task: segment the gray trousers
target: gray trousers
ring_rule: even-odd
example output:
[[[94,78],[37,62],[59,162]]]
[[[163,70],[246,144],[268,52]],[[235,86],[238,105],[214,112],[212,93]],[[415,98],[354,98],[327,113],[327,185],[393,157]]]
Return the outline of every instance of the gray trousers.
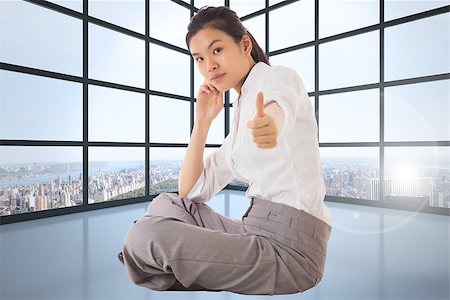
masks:
[[[206,204],[193,202],[174,193],[162,193],[151,201],[144,216],[138,219],[127,232],[123,248],[124,266],[128,276],[135,284],[157,291],[165,291],[178,280],[184,287],[197,284],[209,290],[228,291],[240,294],[257,295],[267,295],[290,294],[302,292],[315,286],[322,279],[326,259],[327,247],[331,228],[328,224],[304,211],[282,204],[251,197],[251,203],[241,221],[232,219],[215,212]]]

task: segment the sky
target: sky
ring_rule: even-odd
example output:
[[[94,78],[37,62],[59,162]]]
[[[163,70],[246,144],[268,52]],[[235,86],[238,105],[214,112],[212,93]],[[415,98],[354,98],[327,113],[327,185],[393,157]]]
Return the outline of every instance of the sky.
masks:
[[[82,84],[0,70],[0,139],[82,141]],[[82,21],[27,2],[0,0],[0,61],[82,77]],[[450,80],[385,88],[385,141],[449,140]],[[385,29],[385,81],[450,72],[449,56],[449,13]],[[379,142],[379,89],[320,96],[320,142]],[[374,31],[342,40],[321,44],[319,50],[319,89],[324,90],[379,82],[379,31]],[[143,94],[95,86],[89,86],[89,141],[144,142],[145,126],[145,98]],[[89,78],[145,88],[145,45],[143,41],[89,23]],[[314,0],[300,1],[269,13],[270,52],[314,39]],[[321,38],[379,23],[378,1],[324,1],[320,0],[319,37]],[[150,142],[189,143],[189,105],[187,101],[150,96]],[[150,49],[150,89],[185,96],[189,96],[189,56],[151,44]],[[190,14],[189,10],[173,2],[151,0],[150,5],[150,36],[186,49],[184,39]],[[144,34],[144,0],[129,1],[89,1],[89,15]],[[65,147],[28,147],[0,147],[0,163],[58,160],[81,160],[81,148]],[[270,57],[271,64],[288,66],[296,70],[304,82],[308,92],[314,92],[314,47]],[[449,4],[447,1],[385,1],[385,21]],[[143,160],[143,149],[117,148],[106,150],[93,148],[89,154],[90,160]],[[244,22],[261,46],[265,48],[265,17],[261,16]],[[183,159],[185,148],[151,148],[151,159]],[[224,137],[224,109],[211,126],[207,142],[221,144]],[[242,16],[265,7],[263,1],[231,1],[231,8]],[[81,1],[51,1],[81,12]],[[195,6],[222,5],[224,1],[196,1]],[[336,154],[340,152],[353,156],[356,151],[334,151],[332,147],[321,152]],[[202,80],[200,73],[195,69],[195,93]],[[238,95],[232,90],[229,101],[233,102]],[[205,157],[215,149],[205,150]],[[270,1],[270,5],[281,1]]]

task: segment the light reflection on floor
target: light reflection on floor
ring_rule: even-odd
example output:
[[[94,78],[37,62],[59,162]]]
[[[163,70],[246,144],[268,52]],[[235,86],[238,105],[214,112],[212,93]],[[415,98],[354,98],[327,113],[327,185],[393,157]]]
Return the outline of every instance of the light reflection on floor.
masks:
[[[449,283],[450,217],[330,202],[326,202],[333,216],[333,229],[329,245],[325,276],[318,286],[302,294],[273,296],[248,296],[225,292],[155,292],[133,284],[127,277],[123,268],[117,259],[125,235],[132,222],[143,214],[148,204],[144,203],[76,214],[0,226],[1,234],[1,287],[0,299],[151,299],[243,299],[249,297],[256,299],[381,299],[449,299]],[[226,190],[216,195],[208,204],[216,211],[239,220],[250,203],[243,192]]]

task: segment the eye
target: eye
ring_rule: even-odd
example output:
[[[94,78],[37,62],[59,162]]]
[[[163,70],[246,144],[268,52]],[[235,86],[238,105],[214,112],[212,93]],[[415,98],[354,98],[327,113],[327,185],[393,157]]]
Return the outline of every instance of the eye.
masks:
[[[221,52],[222,48],[217,48],[213,51],[219,50],[218,52]],[[213,53],[214,53],[215,52],[213,52]]]
[[[194,60],[197,62],[199,62],[199,59],[203,59],[200,57],[198,57]]]

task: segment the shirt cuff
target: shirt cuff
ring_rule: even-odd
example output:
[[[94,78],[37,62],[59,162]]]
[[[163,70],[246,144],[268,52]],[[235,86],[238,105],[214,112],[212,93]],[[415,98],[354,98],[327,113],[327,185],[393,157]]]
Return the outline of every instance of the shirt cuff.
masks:
[[[185,198],[192,201],[196,203],[200,203],[205,202],[209,199],[202,199],[202,195],[204,195],[205,184],[206,180],[205,173],[204,175],[205,170],[203,169],[199,177],[194,185],[186,196]]]

